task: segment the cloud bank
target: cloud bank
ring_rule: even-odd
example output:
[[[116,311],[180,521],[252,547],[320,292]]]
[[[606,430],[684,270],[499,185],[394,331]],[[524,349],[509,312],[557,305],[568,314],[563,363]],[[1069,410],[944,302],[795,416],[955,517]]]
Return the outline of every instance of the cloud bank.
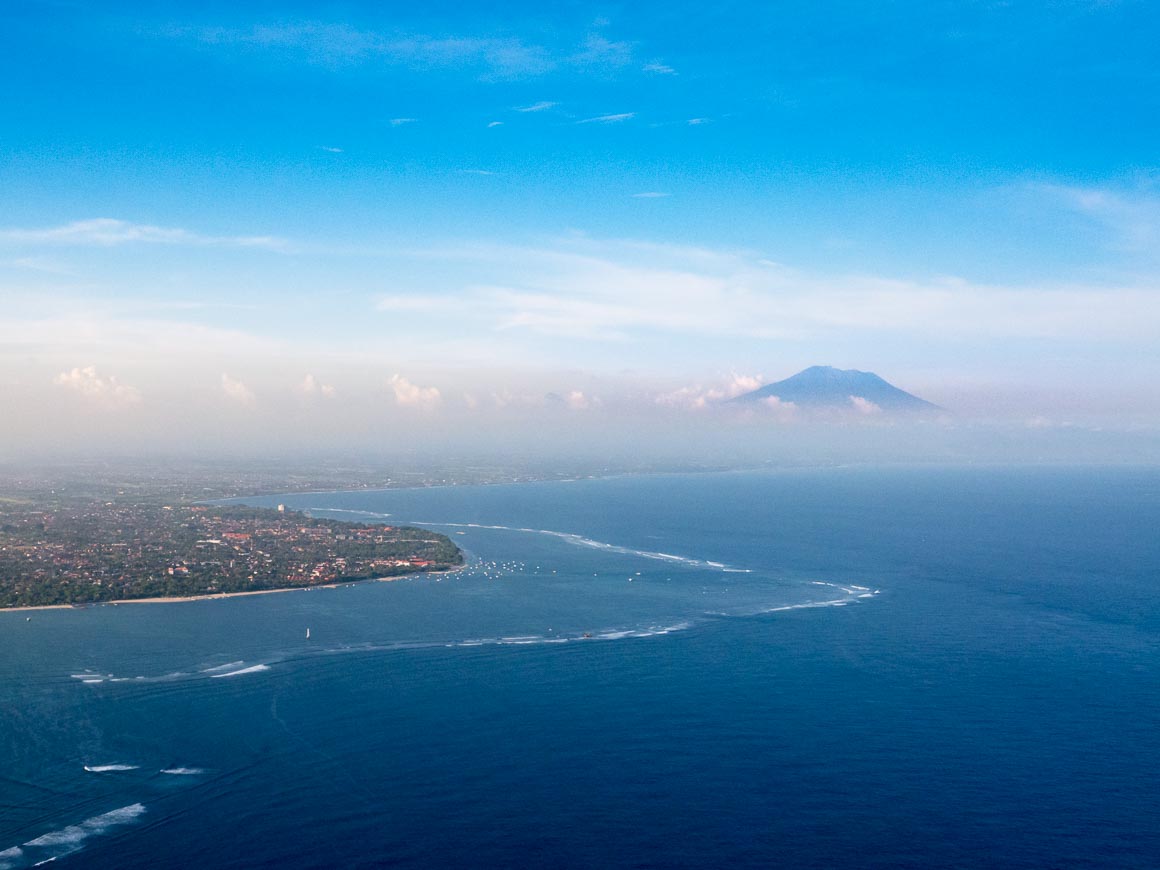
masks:
[[[75,367],[68,371],[62,372],[54,378],[54,384],[80,395],[94,403],[111,407],[122,407],[140,404],[142,400],[140,392],[134,387],[122,383],[114,376],[101,376],[94,366]]]

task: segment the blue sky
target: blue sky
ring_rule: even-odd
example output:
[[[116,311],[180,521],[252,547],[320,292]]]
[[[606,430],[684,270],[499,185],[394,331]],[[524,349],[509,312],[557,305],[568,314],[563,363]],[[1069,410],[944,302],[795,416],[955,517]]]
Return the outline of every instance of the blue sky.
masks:
[[[54,420],[98,402],[158,415],[193,396],[275,414],[312,380],[353,404],[425,404],[397,384],[437,391],[442,408],[503,407],[503,396],[581,395],[578,411],[731,391],[750,378],[774,380],[815,362],[871,369],[944,405],[1052,420],[1100,416],[1133,425],[1160,417],[1160,285],[1160,65],[1155,48],[1160,12],[1148,2],[1050,2],[555,5],[365,4],[6,4],[0,60],[0,290],[9,313],[0,338],[0,386],[12,404]]]

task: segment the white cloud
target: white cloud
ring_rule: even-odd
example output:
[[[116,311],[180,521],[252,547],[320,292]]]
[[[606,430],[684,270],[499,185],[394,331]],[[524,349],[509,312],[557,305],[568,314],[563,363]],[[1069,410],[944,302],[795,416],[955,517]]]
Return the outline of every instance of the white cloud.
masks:
[[[314,375],[308,373],[300,384],[299,389],[303,394],[310,397],[317,396],[328,399],[333,398],[336,394],[335,388],[316,379]]]
[[[574,411],[586,410],[599,403],[586,396],[584,392],[579,390],[573,390],[566,393],[550,392],[544,395],[541,401],[527,403],[538,405],[542,404],[552,407],[559,407]]]
[[[139,404],[142,396],[136,388],[119,382],[115,376],[101,376],[93,366],[75,368],[61,373],[54,378],[55,384],[75,392],[94,402],[110,406],[127,406]]]
[[[572,238],[548,248],[479,245],[424,254],[468,262],[471,271],[489,282],[466,286],[460,292],[382,301],[380,308],[440,312],[476,320],[476,327],[605,341],[624,341],[641,336],[641,332],[809,341],[859,336],[915,336],[928,340],[1033,339],[1053,340],[1142,339],[1160,334],[1160,286],[1012,285],[977,284],[951,277],[917,280],[794,269],[748,252]]]
[[[553,108],[559,104],[553,101],[541,101],[525,106],[513,107],[514,111],[524,113],[532,113],[545,111]]]
[[[570,410],[586,410],[592,407],[593,402],[581,391],[576,390],[571,390],[564,398],[565,403]]]
[[[710,122],[710,119],[701,117],[697,117],[688,119],[686,123],[692,126],[696,126],[706,124]]]
[[[704,408],[707,403],[703,396],[703,390],[699,387],[683,387],[683,388],[656,396],[654,400],[656,404],[675,407]]]
[[[504,121],[492,121],[487,124],[488,129],[504,125]]]
[[[580,48],[571,58],[571,63],[581,68],[611,70],[621,68],[632,63],[633,51],[631,43],[623,41],[614,41],[598,34],[590,34],[585,40]]]
[[[764,385],[764,381],[761,375],[742,375],[733,373],[725,389],[726,397],[732,398],[745,393],[754,391]]]
[[[343,149],[338,147],[328,146],[319,146],[321,150],[331,153],[343,153]]]
[[[23,256],[4,260],[0,260],[0,267],[32,271],[52,275],[75,277],[77,273],[51,259],[38,256]]]
[[[580,124],[587,124],[592,123],[609,124],[623,122],[635,118],[636,112],[627,112],[625,113],[610,114],[583,119],[575,123]]]
[[[556,64],[545,47],[525,43],[515,38],[450,37],[440,38],[422,35],[383,42],[379,52],[395,61],[423,69],[446,67],[466,66],[478,68],[484,78],[514,78],[540,75],[550,71]]]
[[[394,392],[396,403],[401,406],[430,410],[438,406],[442,400],[441,393],[437,387],[422,387],[412,383],[398,373],[390,378],[389,383]]]
[[[223,246],[261,248],[279,250],[288,246],[284,239],[266,236],[206,236],[185,229],[160,227],[110,218],[98,218],[78,221],[55,227],[32,229],[13,228],[0,230],[0,242],[40,245],[79,245],[108,247],[132,243],[143,243],[200,246]]]
[[[264,336],[232,328],[221,328],[174,320],[119,316],[118,309],[105,310],[93,305],[78,306],[71,298],[55,301],[46,316],[19,316],[14,312],[0,319],[0,358],[31,354],[63,364],[82,353],[89,359],[127,361],[181,361],[183,367],[188,368],[211,357],[222,358],[237,354],[240,350],[265,357],[286,352],[287,345]],[[17,294],[7,295],[10,312]],[[0,297],[6,294],[0,287]],[[36,298],[43,301],[43,293]]]
[[[861,414],[868,416],[880,414],[882,411],[881,407],[875,403],[863,397],[851,395],[849,400],[853,407]]]
[[[656,74],[669,75],[676,75],[677,73],[674,68],[666,64],[659,62],[651,62],[643,65],[643,71]]]
[[[767,411],[772,413],[779,419],[783,421],[790,421],[796,419],[798,408],[795,403],[783,401],[778,396],[767,396],[760,400],[761,407]]]
[[[1112,236],[1111,247],[1130,252],[1154,254],[1160,245],[1160,199],[1153,184],[1125,190],[1108,188],[1045,184],[1028,185],[1033,193],[1042,194],[1102,225]]]
[[[241,381],[233,378],[224,372],[221,376],[221,389],[226,398],[241,405],[249,405],[253,403],[255,398],[254,393]]]
[[[417,118],[405,117],[397,117],[389,120],[389,124],[394,127],[399,127],[417,122]]]
[[[530,407],[539,406],[544,403],[544,397],[528,394],[513,393],[510,389],[504,388],[503,390],[492,392],[491,397],[492,401],[496,408],[502,409],[512,407]]]
[[[193,39],[203,44],[223,47],[238,46],[286,53],[309,62],[331,67],[373,63],[404,66],[423,71],[444,68],[473,68],[484,78],[510,78],[539,75],[553,69],[557,63],[545,47],[525,43],[515,38],[386,34],[371,30],[361,30],[346,24],[319,22],[292,22],[241,28],[207,27],[170,27],[161,31],[161,35],[181,39]]]
[[[701,384],[684,387],[674,391],[657,396],[654,401],[660,405],[698,410],[760,388],[764,383],[761,375],[744,375],[734,372],[720,382],[706,386]]]

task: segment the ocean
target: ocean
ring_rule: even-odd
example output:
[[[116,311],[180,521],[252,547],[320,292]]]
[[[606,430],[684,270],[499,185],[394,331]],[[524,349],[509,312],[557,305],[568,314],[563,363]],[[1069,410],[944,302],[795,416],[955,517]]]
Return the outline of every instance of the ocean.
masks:
[[[840,469],[645,476],[493,486],[293,495],[250,499],[330,517],[429,526],[449,534],[469,554],[469,567],[456,574],[219,600],[0,613],[0,870],[50,861],[76,867],[1027,867],[1157,867],[1160,862],[1160,475],[1157,469]]]

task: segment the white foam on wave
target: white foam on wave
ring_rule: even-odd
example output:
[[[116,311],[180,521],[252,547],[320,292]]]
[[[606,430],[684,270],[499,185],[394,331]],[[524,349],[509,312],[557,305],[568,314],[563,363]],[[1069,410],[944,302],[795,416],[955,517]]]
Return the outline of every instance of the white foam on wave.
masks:
[[[850,603],[850,599],[843,598],[820,601],[799,603],[790,605],[784,605],[767,608],[760,610],[759,613],[767,613],[782,612],[803,609],[812,609],[816,608],[845,606]]]
[[[210,674],[235,668],[244,664],[243,659],[225,664],[203,669],[198,672],[205,674]]]
[[[211,678],[220,678],[231,677],[248,674],[261,672],[270,670],[269,666],[265,664],[259,664],[223,673],[218,673],[210,674]]]
[[[123,683],[127,682],[144,683],[154,683],[169,682],[186,678],[191,675],[185,672],[172,672],[167,674],[156,676],[151,676],[139,675],[131,677],[115,677],[111,674],[107,677],[107,682],[112,683]]]
[[[20,865],[16,862],[23,857],[23,850],[19,847],[13,847],[0,852],[0,870],[10,870]]]
[[[93,766],[85,765],[84,770],[88,772],[98,773],[113,772],[119,772],[130,771],[139,769],[139,766],[116,763],[111,764],[97,765]]]
[[[474,523],[443,523],[420,521],[410,521],[415,525],[507,531],[543,535],[558,538],[574,545],[596,549],[606,552],[632,556],[676,564],[691,568],[710,569],[723,572],[743,572],[750,573],[749,569],[732,569],[724,563],[654,551],[631,548],[592,539],[578,534],[545,529]]]
[[[43,850],[53,849],[55,853],[41,859],[37,864],[42,864],[79,850],[87,839],[103,834],[112,828],[133,823],[147,810],[142,803],[134,803],[90,818],[80,823],[49,832],[22,844],[23,848],[17,847],[0,853],[0,858],[10,857],[14,859],[24,858],[26,849]],[[18,866],[13,859],[1,866],[13,867]]]
[[[177,767],[173,768],[162,769],[160,773],[168,775],[187,776],[199,775],[205,773],[205,769],[199,768]]]
[[[595,635],[595,637],[604,640],[614,640],[623,639],[636,636],[635,632],[631,630],[620,630],[616,631],[608,631]]]
[[[269,670],[268,665],[262,664],[245,667],[243,659],[225,664],[202,669],[195,672],[178,671],[156,676],[139,675],[130,677],[120,677],[109,674],[103,677],[94,673],[69,675],[85,684],[96,684],[104,682],[111,684],[135,683],[144,683],[148,684],[170,682],[197,677],[207,677],[212,678],[233,676]]]
[[[694,623],[690,621],[685,621],[664,626],[656,626],[625,630],[608,631],[595,635],[595,639],[608,640],[615,640],[629,638],[645,638],[665,635],[687,630],[693,627]]]
[[[489,646],[521,646],[558,644],[594,640],[617,640],[631,638],[643,638],[664,635],[689,629],[694,625],[695,621],[683,621],[678,623],[642,628],[619,628],[565,635],[546,636],[542,635],[501,636],[489,638],[473,638],[457,641],[446,641],[426,643],[417,642],[362,646],[357,648],[342,648],[320,651],[328,654],[429,648],[433,647],[454,648],[473,648]]]
[[[380,518],[388,518],[392,516],[390,513],[374,512],[370,511],[347,509],[311,507],[304,509],[312,514],[319,513],[341,513]]]

